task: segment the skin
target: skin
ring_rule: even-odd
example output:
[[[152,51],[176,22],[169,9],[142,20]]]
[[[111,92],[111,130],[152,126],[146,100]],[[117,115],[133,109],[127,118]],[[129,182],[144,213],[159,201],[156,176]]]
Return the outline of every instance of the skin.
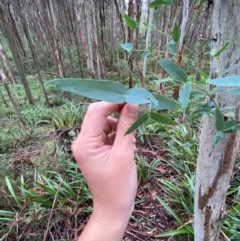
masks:
[[[124,233],[134,207],[134,202],[137,189],[137,176],[136,167],[134,159],[134,137],[132,133],[128,135],[124,135],[128,129],[136,120],[138,113],[138,106],[127,104],[121,105],[104,102],[99,102],[90,105],[86,114],[81,128],[81,132],[71,148],[83,175],[86,180],[93,197],[93,212],[90,219],[78,240],[79,241],[120,241]],[[119,116],[118,120],[110,116],[114,112],[119,112]]]

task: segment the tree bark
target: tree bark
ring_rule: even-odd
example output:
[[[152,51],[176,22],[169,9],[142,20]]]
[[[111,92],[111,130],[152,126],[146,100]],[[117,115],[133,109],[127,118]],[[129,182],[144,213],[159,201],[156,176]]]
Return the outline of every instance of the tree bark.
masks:
[[[203,127],[201,132],[199,152],[197,160],[197,166],[195,190],[194,226],[195,237],[195,241],[215,241],[219,240],[219,235],[221,228],[221,223],[217,221],[224,216],[226,193],[227,192],[239,146],[240,136],[239,131],[231,134],[225,134],[225,136],[215,148],[212,147],[212,142],[216,133],[215,118],[206,116],[203,121]],[[212,37],[217,40],[212,42],[212,49],[219,49],[224,45],[227,40],[231,39],[231,45],[218,57],[211,60],[211,78],[215,78],[217,69],[225,69],[232,65],[235,67],[231,75],[240,75],[240,58],[239,54],[240,50],[240,25],[238,24],[239,16],[240,1],[230,1],[220,0],[214,2],[212,20]],[[239,120],[240,118],[239,104],[240,98],[227,92],[227,88],[224,88],[216,97],[216,101],[219,107],[228,106],[235,106],[236,119]]]
[[[98,42],[97,31],[96,17],[95,4],[93,1],[94,0],[91,0],[92,10],[92,24],[93,36],[95,48],[96,60],[97,64],[98,76],[99,79],[104,78],[106,77],[105,68],[103,65],[103,62],[100,54]],[[88,19],[88,16],[87,17]]]
[[[132,76],[133,67],[132,54],[129,58],[128,64],[129,68],[129,88],[133,88],[134,83],[133,80],[133,74]],[[133,0],[129,0],[128,5],[128,16],[132,18],[133,18],[133,13],[134,7]],[[132,43],[133,41],[133,31],[132,29],[128,27],[128,37],[127,42]]]
[[[1,68],[0,71],[0,79],[1,79],[5,89],[6,89],[8,95],[10,100],[11,101],[13,106],[20,121],[23,126],[26,127],[27,124],[22,115],[14,99],[8,86],[7,80],[5,75],[3,71],[2,70]]]
[[[43,80],[41,75],[39,66],[37,58],[37,54],[35,50],[35,47],[32,41],[29,30],[28,29],[26,18],[24,14],[24,12],[22,12],[22,7],[19,1],[19,14],[22,24],[23,30],[25,34],[27,40],[32,54],[33,59],[36,69],[39,81],[42,88],[42,89],[45,99],[46,104],[49,105],[49,101],[46,89],[45,89]]]
[[[9,14],[7,6],[3,4],[4,9],[0,7],[0,19],[2,22],[3,28],[6,34],[8,40],[9,46],[13,55],[15,64],[17,68],[27,97],[29,104],[34,104],[34,102],[32,94],[29,86],[27,81],[24,69],[19,51],[16,40],[14,36],[14,32],[12,30],[11,26],[9,26]]]
[[[145,50],[147,51],[149,47],[151,40],[151,33],[153,18],[153,14],[154,10],[152,7],[149,12],[148,28],[147,30],[146,39],[146,45]],[[143,69],[143,75],[145,79],[147,64],[147,57],[144,58]]]

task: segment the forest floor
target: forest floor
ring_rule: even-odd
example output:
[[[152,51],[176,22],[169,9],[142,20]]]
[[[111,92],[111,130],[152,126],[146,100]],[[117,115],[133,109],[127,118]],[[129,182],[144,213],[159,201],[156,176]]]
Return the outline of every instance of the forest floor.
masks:
[[[48,90],[54,105],[50,107],[45,106],[39,94],[39,88],[33,82],[31,88],[36,90],[35,100],[39,100],[36,106],[27,105],[22,88],[16,89],[21,102],[20,106],[22,113],[28,124],[28,129],[22,128],[10,104],[6,106],[1,103],[0,120],[0,156],[1,160],[0,181],[0,241],[20,241],[75,240],[84,227],[90,216],[92,208],[92,202],[91,195],[77,165],[71,155],[70,149],[71,143],[78,133],[89,100],[70,96],[71,102],[60,93]],[[135,208],[123,239],[125,241],[151,241],[170,240],[180,241],[193,240],[193,210],[194,182],[199,133],[199,123],[188,124],[171,127],[149,121],[136,134],[138,150],[136,154],[139,182]],[[239,217],[238,200],[239,194],[240,158],[238,157],[231,188],[227,199],[228,209],[226,213],[227,217],[223,232],[233,236],[237,224],[234,220]],[[184,123],[188,116],[175,112],[164,112],[168,116]],[[0,85],[0,90],[6,94]]]

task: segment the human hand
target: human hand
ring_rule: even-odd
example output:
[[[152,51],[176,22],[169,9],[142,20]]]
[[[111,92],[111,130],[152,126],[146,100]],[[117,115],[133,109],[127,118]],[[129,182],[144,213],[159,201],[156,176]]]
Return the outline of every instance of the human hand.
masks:
[[[84,119],[80,133],[77,139],[72,146],[73,153],[83,175],[87,182],[93,197],[94,209],[92,216],[80,239],[81,240],[115,240],[122,235],[133,210],[137,187],[137,178],[136,167],[134,159],[134,138],[132,133],[124,136],[129,127],[135,122],[138,112],[138,105],[125,104],[124,106],[116,104],[112,104],[105,102],[99,102],[90,105]],[[120,113],[118,120],[109,116],[116,111]],[[107,236],[101,235],[107,227],[108,227]],[[114,231],[113,236],[109,233],[109,228]],[[97,239],[92,236],[95,230]],[[107,239],[110,237],[114,237],[114,239]],[[116,232],[114,230],[115,226]]]

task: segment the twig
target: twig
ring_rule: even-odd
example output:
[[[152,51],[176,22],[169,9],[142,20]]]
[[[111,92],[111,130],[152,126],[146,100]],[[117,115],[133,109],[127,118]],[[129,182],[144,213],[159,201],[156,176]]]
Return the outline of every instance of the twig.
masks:
[[[220,232],[225,240],[227,241],[231,241],[221,229]]]
[[[53,213],[53,211],[57,198],[59,192],[63,181],[62,180],[58,186],[57,191],[55,195],[53,203],[49,217],[47,225],[47,229],[44,234],[44,238],[43,241],[46,241],[46,239],[48,235],[49,227],[50,223]]]
[[[136,237],[136,240],[142,241],[146,241],[142,239],[137,236],[129,231],[126,231],[126,233],[134,237],[135,239]]]

